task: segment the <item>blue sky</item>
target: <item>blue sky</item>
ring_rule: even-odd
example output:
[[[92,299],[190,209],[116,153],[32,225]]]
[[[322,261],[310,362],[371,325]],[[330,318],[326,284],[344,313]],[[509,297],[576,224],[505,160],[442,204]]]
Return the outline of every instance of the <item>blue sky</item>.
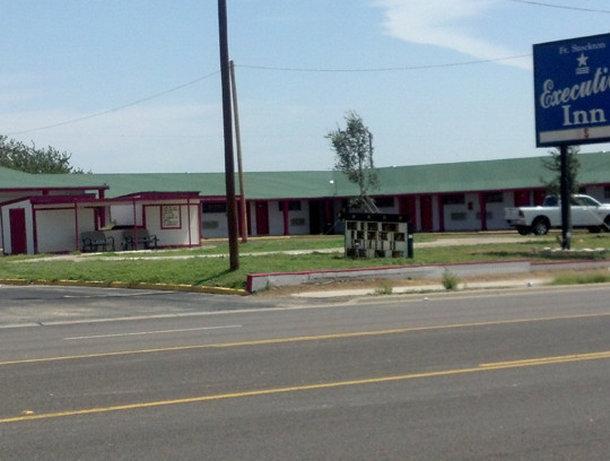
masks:
[[[231,56],[236,61],[245,168],[250,171],[315,170],[332,169],[333,155],[323,135],[336,127],[348,110],[358,111],[375,136],[375,159],[378,166],[419,164],[541,155],[547,150],[535,149],[531,57],[479,64],[377,72],[305,72],[259,69],[250,67],[362,69],[430,66],[530,54],[533,43],[608,32],[609,14],[546,7],[508,0],[228,0]],[[217,0],[0,0],[2,26],[0,45],[0,133],[13,133],[12,138],[71,151],[75,165],[98,172],[199,172],[224,170],[219,74],[179,90],[118,111],[50,129],[37,128],[97,113],[170,89],[218,70]],[[607,0],[545,0],[550,5],[610,10]],[[605,150],[607,145],[591,145],[583,151]]]

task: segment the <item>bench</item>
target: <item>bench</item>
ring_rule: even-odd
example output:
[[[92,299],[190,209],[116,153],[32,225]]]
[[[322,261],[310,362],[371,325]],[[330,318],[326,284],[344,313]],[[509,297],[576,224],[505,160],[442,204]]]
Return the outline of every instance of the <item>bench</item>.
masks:
[[[151,249],[156,249],[158,245],[158,239],[156,235],[149,234],[148,229],[131,229],[123,232],[123,250],[137,250],[138,248]]]
[[[108,251],[108,249],[115,250],[115,245],[114,238],[106,235],[101,231],[89,231],[81,233],[82,251],[89,252]]]

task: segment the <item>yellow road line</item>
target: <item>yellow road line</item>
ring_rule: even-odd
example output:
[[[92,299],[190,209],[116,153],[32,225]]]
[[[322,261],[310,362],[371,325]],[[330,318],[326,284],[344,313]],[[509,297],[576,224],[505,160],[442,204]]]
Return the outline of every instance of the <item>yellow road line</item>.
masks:
[[[493,371],[554,364],[597,360],[610,359],[610,350],[587,354],[576,354],[561,356],[482,364],[476,367],[414,373],[389,376],[304,385],[216,394],[186,398],[146,402],[63,411],[58,412],[0,418],[0,424],[5,424],[77,416],[161,407],[250,397],[329,389],[361,385],[378,384],[428,378],[443,377]]]
[[[133,355],[207,349],[218,349],[240,347],[270,345],[355,338],[391,335],[425,331],[433,331],[487,326],[516,324],[562,320],[572,320],[603,317],[610,317],[610,312],[605,313],[587,314],[532,318],[528,319],[517,319],[494,321],[463,323],[443,325],[400,328],[370,331],[364,331],[318,335],[238,341],[233,342],[202,344],[194,345],[119,351],[63,356],[9,360],[0,362],[0,366],[43,363],[83,359],[100,358]]]

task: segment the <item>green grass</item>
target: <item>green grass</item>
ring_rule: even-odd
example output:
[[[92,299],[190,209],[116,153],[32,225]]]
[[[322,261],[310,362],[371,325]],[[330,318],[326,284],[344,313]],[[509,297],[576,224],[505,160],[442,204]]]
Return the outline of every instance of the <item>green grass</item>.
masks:
[[[604,283],[610,282],[610,273],[607,271],[595,271],[591,272],[577,273],[573,272],[556,276],[551,283],[554,285],[576,285],[581,284]]]
[[[470,246],[440,247],[416,249],[414,260],[402,259],[347,259],[339,254],[323,254],[317,253],[293,256],[281,254],[258,256],[242,256],[240,270],[233,272],[228,272],[228,258],[197,258],[178,260],[109,260],[102,258],[83,258],[78,262],[60,260],[27,262],[31,258],[15,257],[0,258],[0,278],[20,278],[30,280],[56,280],[65,279],[108,282],[119,281],[134,284],[143,282],[154,283],[175,283],[244,288],[247,273],[294,271],[328,269],[343,269],[363,267],[416,264],[447,264],[467,262],[524,259],[547,259],[542,249],[557,243],[552,235],[534,241],[505,244],[482,244]],[[594,236],[579,233],[574,240],[574,248],[599,247],[610,248],[610,235]],[[294,245],[297,240],[306,245],[320,245],[328,249],[328,241],[342,244],[341,237],[283,239]],[[261,251],[277,251],[278,245],[285,245],[276,239],[251,243]]]
[[[316,236],[296,236],[272,238],[257,238],[251,239],[245,244],[240,243],[240,253],[271,252],[298,250],[310,250],[335,248],[340,249],[344,247],[344,237],[340,235],[320,235]],[[218,254],[227,254],[229,250],[227,240],[204,240],[201,248],[166,250],[159,252],[138,253],[138,257],[148,257],[162,255],[177,255]],[[471,237],[475,234],[469,233],[415,233],[414,238],[414,243],[430,242],[439,240]],[[112,257],[122,254],[110,252],[102,255],[104,257]],[[480,238],[485,238],[487,235],[476,235]],[[494,237],[493,233],[487,236]]]

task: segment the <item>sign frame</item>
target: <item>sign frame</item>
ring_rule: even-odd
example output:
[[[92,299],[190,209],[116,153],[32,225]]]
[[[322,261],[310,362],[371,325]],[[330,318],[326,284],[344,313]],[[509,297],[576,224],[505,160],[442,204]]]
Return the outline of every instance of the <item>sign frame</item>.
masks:
[[[564,145],[577,145],[610,142],[610,33],[602,34],[542,43],[533,45],[535,113],[536,147],[554,147]]]
[[[161,229],[181,229],[182,227],[181,205],[166,204],[160,206]]]

